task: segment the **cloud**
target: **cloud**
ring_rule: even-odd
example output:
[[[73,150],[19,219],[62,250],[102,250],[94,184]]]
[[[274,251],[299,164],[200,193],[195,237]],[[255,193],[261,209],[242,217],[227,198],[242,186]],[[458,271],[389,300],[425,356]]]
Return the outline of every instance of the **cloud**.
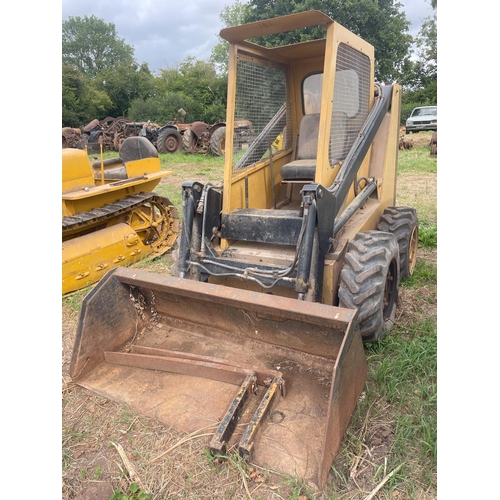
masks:
[[[231,5],[232,0],[196,0],[169,2],[146,0],[117,0],[113,1],[91,0],[62,0],[62,19],[66,20],[69,16],[81,17],[94,15],[108,23],[113,23],[120,38],[124,39],[126,43],[134,47],[137,63],[148,63],[150,70],[157,71],[161,68],[173,67],[190,55],[202,60],[208,60],[213,48],[219,41],[218,35],[223,26],[219,16],[227,4]],[[407,17],[411,23],[410,34],[415,37],[418,33],[422,20],[433,13],[429,0],[400,0]]]
[[[63,0],[62,5],[63,20],[73,17],[81,17],[94,15],[108,23],[113,23],[119,37],[124,39],[126,43],[134,47],[136,60],[140,63],[147,62],[152,71],[171,66],[184,60],[189,54],[205,61],[210,57],[212,49],[219,41],[217,36],[223,25],[218,16],[229,0],[196,0],[173,2],[134,1],[124,0],[109,2],[98,0]]]

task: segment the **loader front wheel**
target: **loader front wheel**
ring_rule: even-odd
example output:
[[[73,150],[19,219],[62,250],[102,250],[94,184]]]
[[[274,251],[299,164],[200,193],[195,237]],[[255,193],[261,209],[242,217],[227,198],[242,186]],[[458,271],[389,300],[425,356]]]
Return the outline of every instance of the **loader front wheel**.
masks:
[[[385,209],[379,221],[378,228],[381,231],[389,232],[395,235],[398,241],[400,262],[400,277],[402,281],[413,274],[416,264],[418,241],[418,220],[415,208],[401,206],[403,207],[389,207]]]
[[[340,276],[340,285],[338,293],[340,307],[358,309],[358,317],[361,336],[364,342],[374,342],[382,339],[387,331],[391,329],[394,323],[398,297],[399,275],[399,252],[396,237],[391,233],[379,231],[367,231],[358,233],[349,244]]]

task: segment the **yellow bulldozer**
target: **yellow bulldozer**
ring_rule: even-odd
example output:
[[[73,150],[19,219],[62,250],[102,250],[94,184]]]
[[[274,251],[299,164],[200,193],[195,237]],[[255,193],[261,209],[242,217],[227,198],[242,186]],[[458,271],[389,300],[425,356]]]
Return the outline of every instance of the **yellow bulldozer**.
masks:
[[[332,463],[366,381],[367,367],[363,343],[381,339],[394,323],[400,280],[412,274],[416,261],[418,222],[414,208],[395,206],[401,89],[399,85],[380,85],[374,81],[374,48],[321,12],[310,11],[223,29],[219,35],[230,43],[224,180],[220,185],[187,180],[182,187],[182,230],[178,248],[173,253],[172,276],[122,268],[109,272],[83,301],[70,371],[76,383],[186,432],[212,427],[214,433],[208,446],[214,456],[235,453],[257,465],[287,474],[323,489]],[[326,38],[269,48],[257,42],[268,36],[310,26],[324,26]],[[244,149],[235,147],[234,122],[243,118],[251,120],[255,132],[253,141]],[[278,137],[282,147],[271,147]]]
[[[172,247],[179,232],[179,223],[177,211],[168,198],[159,196],[152,192],[164,176],[170,175],[172,171],[162,171],[157,151],[149,141],[141,137],[131,137],[123,142],[118,157],[90,162],[86,151],[73,148],[62,148],[62,293],[66,294],[83,288],[98,281],[109,270],[118,266],[127,266],[145,257],[162,255]]]

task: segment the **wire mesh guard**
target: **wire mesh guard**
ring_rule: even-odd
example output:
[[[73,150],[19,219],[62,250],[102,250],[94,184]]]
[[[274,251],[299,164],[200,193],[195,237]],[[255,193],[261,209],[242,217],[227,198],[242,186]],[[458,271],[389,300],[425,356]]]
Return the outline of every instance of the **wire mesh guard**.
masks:
[[[290,147],[292,126],[290,112],[289,92],[287,78],[287,68],[271,61],[244,54],[238,56],[237,68],[235,120],[250,120],[252,124],[252,136],[247,146],[236,133],[234,140],[233,174],[238,173],[243,169],[253,165],[269,153],[269,141],[274,142],[277,137],[282,135],[283,147]]]
[[[336,69],[330,138],[329,153],[330,166],[335,166],[339,161],[344,160],[355,140],[368,114],[370,83],[370,58],[345,44],[341,43],[338,48],[337,54]]]

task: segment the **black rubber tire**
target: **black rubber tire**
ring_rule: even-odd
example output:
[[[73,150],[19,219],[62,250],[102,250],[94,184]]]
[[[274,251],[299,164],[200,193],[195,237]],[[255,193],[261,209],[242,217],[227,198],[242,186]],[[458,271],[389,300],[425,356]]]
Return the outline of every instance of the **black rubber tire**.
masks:
[[[186,153],[193,153],[194,151],[194,135],[190,127],[184,131],[182,138],[182,142],[183,148]]]
[[[396,237],[390,233],[372,230],[358,233],[349,244],[340,276],[340,285],[338,293],[340,307],[358,310],[359,327],[363,342],[373,342],[383,339],[387,331],[391,329],[394,324],[398,296],[399,276],[399,267],[398,246]]]
[[[161,153],[167,153],[171,154],[178,153],[182,148],[182,136],[177,130],[168,128],[161,131],[158,135],[157,142],[156,141],[158,152]]]
[[[418,244],[418,220],[415,208],[401,206],[403,207],[389,207],[385,209],[377,227],[381,231],[389,232],[395,235],[399,246],[400,272],[400,279],[405,280],[413,274],[416,264],[416,259]]]
[[[223,156],[225,153],[225,147],[226,127],[221,127],[216,129],[212,135],[210,139],[210,151],[212,155],[219,156]]]

